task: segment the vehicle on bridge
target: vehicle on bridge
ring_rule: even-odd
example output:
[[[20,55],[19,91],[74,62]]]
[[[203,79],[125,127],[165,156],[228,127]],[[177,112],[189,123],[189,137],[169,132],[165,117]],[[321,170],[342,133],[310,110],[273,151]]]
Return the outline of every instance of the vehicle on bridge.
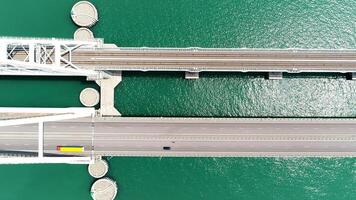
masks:
[[[84,147],[82,146],[57,146],[57,151],[62,152],[69,152],[74,153],[78,152],[79,153],[84,152]]]

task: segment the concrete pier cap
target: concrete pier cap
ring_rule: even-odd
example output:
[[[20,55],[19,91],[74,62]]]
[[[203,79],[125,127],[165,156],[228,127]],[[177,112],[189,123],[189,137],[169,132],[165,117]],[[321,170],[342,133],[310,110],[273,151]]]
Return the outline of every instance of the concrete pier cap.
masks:
[[[283,72],[268,72],[267,77],[267,79],[272,80],[279,80],[283,79]]]
[[[190,79],[194,80],[195,79],[199,79],[199,72],[194,72],[186,71],[185,74],[185,79]]]
[[[117,71],[115,72],[110,72],[112,73],[106,72],[104,73],[105,78],[100,80],[96,80],[96,82],[100,87],[100,111],[99,109],[100,116],[121,116],[121,114],[115,107],[115,102],[114,104],[115,96],[115,88],[121,81],[122,80],[121,71]]]

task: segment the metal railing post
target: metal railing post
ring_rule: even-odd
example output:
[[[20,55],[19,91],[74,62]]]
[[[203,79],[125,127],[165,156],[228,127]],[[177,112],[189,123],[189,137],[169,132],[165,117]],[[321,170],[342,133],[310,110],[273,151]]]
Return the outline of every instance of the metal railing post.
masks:
[[[44,156],[44,122],[42,121],[38,123],[38,157],[43,158]]]

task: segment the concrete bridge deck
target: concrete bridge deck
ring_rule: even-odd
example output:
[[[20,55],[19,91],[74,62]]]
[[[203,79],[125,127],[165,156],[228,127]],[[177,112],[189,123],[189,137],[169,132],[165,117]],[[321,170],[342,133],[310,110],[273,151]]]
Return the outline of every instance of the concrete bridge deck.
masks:
[[[293,73],[304,72],[339,72],[343,73],[352,72],[356,72],[356,50],[314,50],[292,49],[226,49],[194,48],[106,48],[88,49],[82,48],[73,52],[72,60],[74,64],[85,69],[131,71],[188,71],[192,72],[211,71],[261,72],[289,72]]]
[[[46,153],[55,153],[55,145],[83,145],[87,150],[91,150],[92,144],[96,155],[117,156],[356,156],[356,120],[342,120],[332,119],[328,120],[304,119],[297,120],[293,119],[247,119],[171,118],[96,118],[94,126],[94,137],[90,134],[92,124],[85,119],[70,121],[45,123],[45,130],[44,147]],[[37,148],[36,131],[30,124],[16,127],[0,127],[0,145],[2,149],[13,150],[33,151]]]

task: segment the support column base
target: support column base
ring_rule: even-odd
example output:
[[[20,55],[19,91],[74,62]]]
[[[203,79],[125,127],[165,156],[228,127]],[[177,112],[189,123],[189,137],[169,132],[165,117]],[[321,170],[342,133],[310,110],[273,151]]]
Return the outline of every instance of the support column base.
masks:
[[[121,72],[114,72],[116,73],[108,74],[107,78],[95,81],[100,87],[100,111],[99,109],[100,116],[121,116],[121,113],[115,108],[114,103],[114,90],[116,86],[122,81]]]

